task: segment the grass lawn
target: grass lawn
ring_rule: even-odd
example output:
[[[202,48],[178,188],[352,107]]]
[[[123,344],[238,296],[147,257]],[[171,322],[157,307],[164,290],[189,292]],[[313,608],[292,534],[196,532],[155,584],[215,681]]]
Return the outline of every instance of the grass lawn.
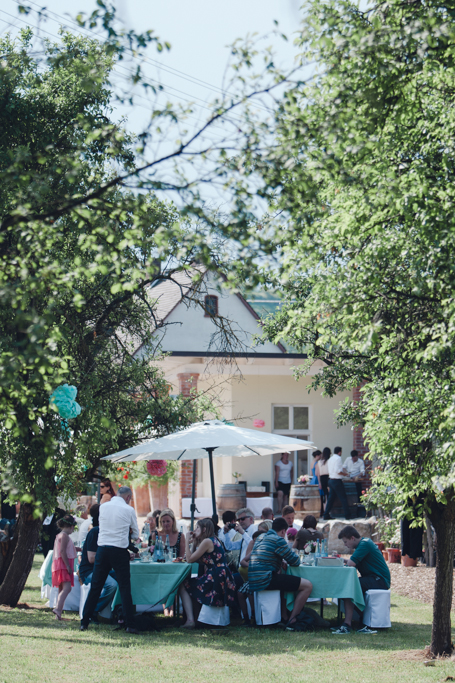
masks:
[[[37,608],[0,609],[0,683],[56,683],[114,683],[131,680],[137,683],[173,682],[198,683],[209,681],[216,683],[246,683],[291,682],[305,680],[318,682],[347,681],[354,683],[409,682],[455,680],[455,660],[437,660],[434,667],[426,667],[421,659],[414,658],[412,651],[421,650],[429,643],[432,609],[430,605],[415,602],[396,595],[392,596],[392,628],[371,636],[334,636],[330,632],[296,633],[267,629],[230,628],[227,634],[213,633],[208,629],[186,632],[167,627],[168,620],[160,618],[164,631],[136,636],[112,631],[112,626],[92,626],[88,632],[80,632],[78,615],[69,612],[70,621],[57,623],[50,610],[41,608],[40,583],[37,573],[42,560],[38,557],[21,600]],[[335,612],[329,607],[325,616],[334,618]]]

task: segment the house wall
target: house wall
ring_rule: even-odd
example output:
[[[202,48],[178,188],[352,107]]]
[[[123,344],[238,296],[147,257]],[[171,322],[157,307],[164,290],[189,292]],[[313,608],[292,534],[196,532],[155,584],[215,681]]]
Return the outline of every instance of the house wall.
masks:
[[[336,428],[334,411],[339,407],[339,403],[347,397],[353,398],[349,392],[341,393],[334,398],[322,397],[321,392],[307,391],[312,377],[303,378],[297,382],[289,372],[289,376],[246,375],[241,382],[235,380],[230,383],[230,392],[224,391],[224,397],[228,404],[221,412],[226,419],[234,419],[237,426],[253,429],[253,419],[264,419],[265,425],[260,431],[272,431],[272,405],[279,404],[307,405],[310,409],[310,435],[315,447],[321,449],[327,445],[333,450],[335,446],[341,446],[343,450],[343,460],[353,448],[353,432],[350,426]],[[242,474],[241,480],[247,481],[249,485],[260,485],[263,480],[273,482],[273,459],[270,455],[265,457],[252,456],[243,458],[214,458],[216,486],[222,483],[234,483],[232,472],[236,471]],[[202,461],[202,482],[198,486],[198,495],[210,497],[210,481],[207,461]],[[209,385],[208,380],[200,379],[198,388],[202,390]]]

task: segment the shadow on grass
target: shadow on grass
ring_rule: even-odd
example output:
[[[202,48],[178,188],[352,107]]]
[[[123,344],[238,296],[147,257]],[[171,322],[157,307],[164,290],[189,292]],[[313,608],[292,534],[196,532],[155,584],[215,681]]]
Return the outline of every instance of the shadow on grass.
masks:
[[[250,628],[232,626],[222,631],[214,632],[209,628],[199,628],[192,632],[182,631],[174,627],[163,628],[160,632],[147,632],[136,636],[113,630],[113,626],[100,625],[91,627],[87,632],[79,632],[80,621],[77,617],[63,623],[54,621],[52,612],[36,614],[31,611],[24,612],[13,610],[6,612],[0,612],[0,622],[3,636],[47,640],[99,647],[100,644],[108,644],[112,647],[124,648],[135,647],[139,643],[152,647],[181,646],[208,647],[213,651],[231,653],[234,657],[240,653],[246,657],[257,657],[259,652],[298,654],[304,651],[344,652],[354,648],[370,652],[398,651],[423,649],[430,642],[431,626],[417,623],[393,622],[392,628],[379,631],[377,635],[367,635],[352,633],[346,636],[337,636],[326,630],[298,633],[268,627]],[[24,629],[36,629],[38,633],[24,633]]]

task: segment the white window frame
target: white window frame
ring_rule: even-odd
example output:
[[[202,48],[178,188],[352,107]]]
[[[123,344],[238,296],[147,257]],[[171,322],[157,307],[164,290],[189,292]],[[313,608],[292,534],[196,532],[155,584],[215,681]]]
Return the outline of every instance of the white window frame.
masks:
[[[308,441],[312,441],[312,406],[305,404],[287,404],[279,403],[271,405],[271,414],[272,432],[274,433],[292,437],[306,436]],[[275,429],[274,420],[274,409],[280,407],[285,407],[289,408],[289,429]],[[294,415],[293,408],[308,408],[308,429],[293,429]],[[291,461],[293,464],[293,485],[296,481],[298,470],[298,451],[291,451]],[[308,474],[311,474],[310,469],[311,450],[308,450],[308,461],[307,466]],[[275,467],[272,456],[272,477],[271,481],[274,482],[275,478]]]

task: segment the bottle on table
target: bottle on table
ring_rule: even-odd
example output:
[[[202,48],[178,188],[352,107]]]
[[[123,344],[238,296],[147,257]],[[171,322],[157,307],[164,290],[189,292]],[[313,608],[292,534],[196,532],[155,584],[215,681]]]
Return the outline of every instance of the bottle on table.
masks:
[[[143,532],[143,540],[148,546],[148,542],[150,537],[150,526],[148,522],[147,521],[144,525]]]
[[[156,561],[159,563],[164,563],[165,561],[165,556],[164,551],[163,544],[162,540],[158,537],[158,539],[156,543],[157,557]]]
[[[153,535],[153,539],[151,548],[152,556],[152,560],[153,562],[157,562],[157,544],[158,536],[156,532],[154,532]]]

